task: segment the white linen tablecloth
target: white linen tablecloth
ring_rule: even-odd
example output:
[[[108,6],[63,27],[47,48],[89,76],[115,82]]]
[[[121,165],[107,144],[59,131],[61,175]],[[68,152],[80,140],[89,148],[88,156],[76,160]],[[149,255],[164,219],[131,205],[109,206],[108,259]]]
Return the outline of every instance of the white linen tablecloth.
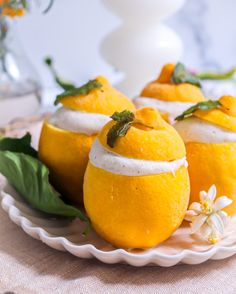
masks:
[[[17,294],[29,294],[33,293],[50,294],[94,293],[98,294],[113,293],[176,293],[186,294],[194,293],[198,294],[223,293],[236,293],[236,256],[220,261],[209,261],[203,264],[194,266],[184,265],[179,265],[171,268],[151,267],[136,268],[126,265],[106,265],[93,259],[89,260],[83,260],[75,257],[65,252],[61,252],[50,248],[41,242],[33,239],[24,233],[21,228],[12,223],[5,212],[1,208],[0,213],[0,293],[11,291]]]

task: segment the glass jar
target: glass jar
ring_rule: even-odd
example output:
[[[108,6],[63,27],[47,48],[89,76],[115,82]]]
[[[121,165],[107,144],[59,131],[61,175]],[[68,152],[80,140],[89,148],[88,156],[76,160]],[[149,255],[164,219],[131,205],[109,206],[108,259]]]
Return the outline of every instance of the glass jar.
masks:
[[[25,55],[18,41],[14,26],[14,20],[6,17],[0,16],[0,126],[2,126],[15,118],[32,115],[38,112],[40,105],[40,99],[41,87],[38,76],[36,72]]]

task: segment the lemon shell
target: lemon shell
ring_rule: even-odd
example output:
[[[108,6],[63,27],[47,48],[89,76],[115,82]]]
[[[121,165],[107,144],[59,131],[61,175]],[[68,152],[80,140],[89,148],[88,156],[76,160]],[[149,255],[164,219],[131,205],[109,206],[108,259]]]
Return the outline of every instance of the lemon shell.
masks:
[[[50,173],[50,178],[56,189],[73,202],[77,204],[82,203],[83,198],[82,191],[84,175],[88,161],[88,155],[92,144],[96,137],[97,136],[89,136],[68,131],[57,128],[51,125],[46,121],[45,121],[42,129],[39,146],[39,157],[49,169]]]
[[[84,183],[84,200],[85,208],[92,222],[94,228],[100,236],[115,246],[125,248],[149,248],[154,246],[165,240],[179,227],[183,220],[189,201],[189,181],[187,169],[182,167],[176,171],[175,175],[171,173],[164,173],[156,175],[142,176],[136,177],[119,175],[111,173],[96,167],[89,163],[86,171]]]
[[[204,101],[205,99],[200,89],[197,87],[193,85],[185,83],[176,85],[174,84],[164,84],[156,82],[151,82],[153,83],[148,84],[141,93],[141,96],[146,97],[155,98],[160,100],[174,102],[174,101],[185,102],[196,102]]]
[[[186,154],[185,147],[184,143],[180,136],[174,128],[167,123],[162,119],[162,120],[160,129],[142,129],[135,127],[131,127],[125,136],[117,140],[113,149],[107,145],[107,134],[110,129],[114,124],[113,120],[105,125],[101,131],[98,136],[100,142],[105,148],[110,150],[110,151],[126,157],[139,159],[152,160],[170,161],[183,158]],[[136,111],[140,112],[141,110]]]
[[[223,210],[227,212],[231,215],[236,214],[236,143],[229,143],[211,144],[192,142],[188,142],[190,143],[186,143],[187,158],[189,165],[189,172],[191,187],[191,192],[190,203],[195,201],[199,202],[199,192],[203,190],[207,191],[211,185],[215,184],[217,189],[218,196],[222,196],[224,195],[232,199],[234,202]]]

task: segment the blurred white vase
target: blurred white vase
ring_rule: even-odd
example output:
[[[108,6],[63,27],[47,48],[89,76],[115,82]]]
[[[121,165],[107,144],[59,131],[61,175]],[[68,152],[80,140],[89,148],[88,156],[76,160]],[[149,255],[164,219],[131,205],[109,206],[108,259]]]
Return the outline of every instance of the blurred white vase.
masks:
[[[123,79],[117,87],[122,91],[131,97],[137,95],[146,83],[155,78],[163,65],[168,62],[176,62],[181,58],[183,50],[182,41],[174,31],[161,22],[170,16],[178,10],[184,4],[185,0],[102,0],[104,4],[122,18],[122,26],[107,36],[102,45],[101,51],[104,58],[117,69],[123,73]]]

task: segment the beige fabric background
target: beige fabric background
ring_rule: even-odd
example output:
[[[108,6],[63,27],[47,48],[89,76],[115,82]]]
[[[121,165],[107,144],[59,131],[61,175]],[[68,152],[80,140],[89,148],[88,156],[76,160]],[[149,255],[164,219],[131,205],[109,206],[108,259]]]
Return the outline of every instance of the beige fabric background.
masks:
[[[126,265],[107,265],[95,260],[83,260],[75,257],[67,253],[57,251],[48,247],[40,241],[33,239],[24,233],[21,228],[12,223],[4,211],[0,208],[0,294],[4,293],[4,291],[13,291],[18,294],[27,294],[38,293],[42,294],[75,293],[94,293],[98,294],[103,293],[170,293],[180,294],[195,293],[199,294],[216,293],[236,293],[236,256],[220,261],[211,261],[197,266],[179,265],[171,268],[151,267],[136,268]]]
[[[0,208],[0,294],[8,291],[12,291],[17,294],[55,294],[94,293],[98,294],[127,293],[135,293],[188,294],[195,293],[199,294],[218,293],[225,293],[230,294],[236,293],[236,256],[220,261],[211,261],[197,266],[179,265],[171,268],[151,267],[136,268],[126,265],[107,265],[95,260],[83,260],[75,257],[67,253],[57,251],[48,247],[40,241],[33,239],[24,233],[23,230],[13,223],[11,221],[5,212]],[[36,117],[11,124],[1,131],[8,136],[22,136],[27,130],[33,133],[33,142],[36,147],[41,125],[41,119]]]

